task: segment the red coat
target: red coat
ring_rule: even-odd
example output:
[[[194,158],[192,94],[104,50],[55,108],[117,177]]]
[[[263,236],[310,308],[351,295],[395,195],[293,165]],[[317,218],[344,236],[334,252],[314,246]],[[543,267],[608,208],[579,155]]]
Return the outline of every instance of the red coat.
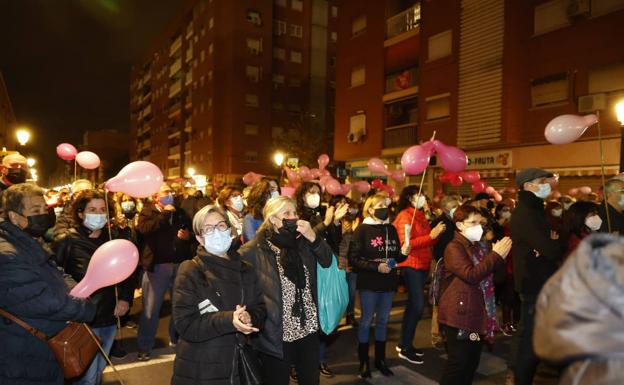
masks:
[[[397,265],[400,267],[408,267],[419,270],[429,270],[432,258],[432,246],[438,241],[431,238],[429,234],[431,230],[429,223],[424,215],[421,211],[417,210],[415,216],[411,229],[410,240],[411,251],[406,261]],[[401,244],[403,246],[405,239],[405,234],[404,225],[412,223],[412,218],[415,210],[412,206],[401,211],[397,216],[393,224],[397,230]]]

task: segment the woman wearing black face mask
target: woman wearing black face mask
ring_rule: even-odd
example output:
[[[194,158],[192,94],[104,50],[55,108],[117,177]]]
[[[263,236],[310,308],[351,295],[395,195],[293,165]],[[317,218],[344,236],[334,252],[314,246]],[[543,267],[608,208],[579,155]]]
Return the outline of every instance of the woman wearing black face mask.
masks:
[[[376,320],[375,333],[375,367],[385,376],[393,376],[392,372],[385,363],[385,352],[387,325],[394,295],[397,288],[398,280],[396,272],[396,264],[404,261],[409,253],[409,242],[402,247],[395,227],[388,220],[388,209],[385,195],[377,194],[368,198],[363,208],[364,220],[355,231],[351,239],[348,253],[351,264],[357,269],[357,288],[360,292],[361,316],[358,332],[358,352],[360,364],[359,373],[360,378],[370,378],[369,355],[369,330],[374,315]]]
[[[287,385],[289,381],[290,367],[295,366],[299,385],[319,385],[319,325],[318,320],[316,275],[317,263],[326,268],[330,266],[332,255],[331,249],[323,239],[314,232],[308,221],[298,220],[294,201],[287,197],[276,197],[267,202],[263,211],[264,221],[258,230],[256,238],[244,245],[239,251],[245,260],[252,264],[258,276],[258,284],[263,294],[263,300],[267,310],[267,316],[264,327],[255,340],[255,347],[259,352],[263,367],[265,383],[273,385]]]

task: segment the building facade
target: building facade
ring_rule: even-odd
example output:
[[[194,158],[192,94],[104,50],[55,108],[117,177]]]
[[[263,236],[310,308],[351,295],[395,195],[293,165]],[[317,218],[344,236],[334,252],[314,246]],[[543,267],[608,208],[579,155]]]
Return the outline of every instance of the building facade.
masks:
[[[600,151],[597,126],[593,126],[576,142],[565,145],[549,145],[544,138],[544,128],[549,121],[558,115],[599,113],[607,175],[618,173],[621,131],[614,112],[615,103],[624,99],[624,53],[618,36],[624,36],[624,0],[618,0],[460,0],[412,1],[386,0],[375,2],[344,2],[340,8],[336,88],[337,97],[334,152],[337,159],[346,161],[351,177],[370,177],[365,162],[371,157],[383,157],[391,169],[400,166],[400,157],[406,148],[432,137],[465,150],[470,160],[469,168],[481,171],[482,177],[496,187],[512,186],[516,170],[528,167],[544,167],[559,173],[561,191],[581,185],[597,186],[600,181]],[[433,171],[425,178],[430,195],[438,186],[435,177],[441,171],[433,159]],[[464,185],[459,191],[470,192],[470,185]],[[408,184],[421,178],[410,177]]]
[[[14,149],[16,145],[14,134],[16,120],[5,82],[1,72],[0,73],[0,142],[0,146],[9,149]]]
[[[188,2],[167,28],[141,63],[133,68],[131,76],[131,159],[149,160],[159,166],[169,179],[184,177],[187,169],[192,167],[198,175],[223,182],[232,182],[248,171],[269,174],[277,172],[271,157],[276,150],[286,151],[296,158],[296,149],[280,147],[280,143],[288,143],[302,134],[313,132],[323,139],[326,147],[331,147],[333,126],[335,42],[337,7],[329,0],[256,0],[250,1],[196,0]]]

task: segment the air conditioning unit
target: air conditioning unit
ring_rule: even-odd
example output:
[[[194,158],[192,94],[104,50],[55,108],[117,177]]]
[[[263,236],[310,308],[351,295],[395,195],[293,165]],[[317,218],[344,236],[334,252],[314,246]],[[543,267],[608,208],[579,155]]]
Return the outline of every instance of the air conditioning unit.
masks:
[[[596,112],[594,111],[605,109],[606,107],[606,94],[602,93],[597,93],[599,94],[594,94],[582,96],[579,97],[578,102],[578,112],[583,113]]]
[[[590,0],[570,0],[568,4],[567,10],[567,14],[569,18],[579,18],[586,17],[590,15]]]

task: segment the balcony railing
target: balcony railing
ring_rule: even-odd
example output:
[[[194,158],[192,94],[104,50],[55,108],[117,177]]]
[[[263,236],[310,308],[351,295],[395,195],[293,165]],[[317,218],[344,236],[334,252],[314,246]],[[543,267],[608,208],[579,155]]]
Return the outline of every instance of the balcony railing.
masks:
[[[179,177],[180,175],[180,168],[178,167],[170,167],[168,170],[168,177],[170,178]]]
[[[188,84],[192,83],[193,78],[193,74],[192,70],[188,69],[190,70],[186,73],[185,85],[190,85]]]
[[[169,150],[169,155],[179,155],[180,153],[180,145],[175,145],[177,146],[170,147]]]
[[[173,97],[178,94],[181,90],[182,85],[182,81],[180,80],[179,80],[174,83],[171,86],[169,90],[169,97]]]
[[[390,127],[386,127],[384,133],[384,148],[388,148],[407,147],[411,145],[416,143],[417,137],[417,123],[410,123],[402,125]]]
[[[409,31],[420,25],[421,11],[420,3],[416,3],[415,5],[402,12],[387,19],[386,24],[386,38],[388,39]]]
[[[385,81],[385,93],[389,93],[399,91],[416,86],[418,83],[418,67],[413,67],[406,70],[386,76]]]
[[[182,66],[182,62],[181,58],[178,58],[170,67],[169,76],[171,77],[180,71]]]
[[[178,36],[176,40],[171,44],[170,49],[170,56],[172,56],[181,48],[182,44],[182,35]]]
[[[188,46],[190,47],[186,50],[185,58],[185,62],[188,62],[192,60],[193,58],[193,50],[192,46]]]

